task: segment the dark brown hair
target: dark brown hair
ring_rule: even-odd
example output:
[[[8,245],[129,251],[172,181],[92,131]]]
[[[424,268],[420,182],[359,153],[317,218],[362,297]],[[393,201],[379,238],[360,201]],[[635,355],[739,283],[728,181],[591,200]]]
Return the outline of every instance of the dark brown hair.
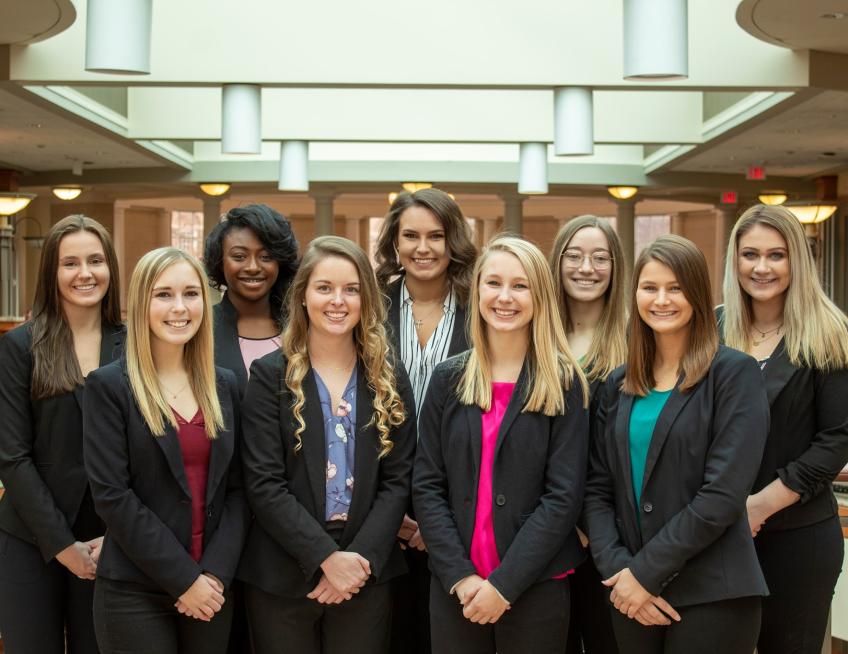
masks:
[[[636,261],[631,284],[631,303],[632,309],[629,322],[629,336],[626,372],[621,387],[624,392],[645,397],[654,387],[656,382],[653,372],[656,349],[654,332],[642,319],[637,309],[636,296],[642,269],[649,261],[656,261],[671,269],[693,311],[688,347],[680,363],[680,371],[685,375],[679,390],[684,391],[692,388],[705,376],[718,349],[718,332],[712,306],[711,288],[706,260],[702,252],[690,240],[674,235],[666,235],[658,238],[644,249]]]
[[[33,399],[45,398],[72,391],[75,386],[83,383],[83,377],[75,352],[72,333],[63,310],[58,285],[59,249],[62,239],[67,235],[82,231],[91,232],[100,240],[110,273],[109,287],[101,303],[101,320],[110,325],[117,326],[121,324],[119,291],[119,271],[117,259],[111,238],[105,228],[95,220],[82,215],[71,215],[57,222],[47,234],[41,255],[37,288],[34,300],[32,324],[32,345],[33,367],[31,382],[31,395]]]
[[[435,188],[420,189],[412,193],[402,192],[397,196],[384,220],[377,243],[375,258],[377,263],[376,276],[380,287],[384,292],[394,276],[403,273],[397,257],[396,245],[398,237],[400,218],[404,211],[413,206],[423,207],[433,213],[445,231],[445,238],[450,260],[447,270],[448,279],[461,306],[466,306],[468,301],[472,271],[477,255],[477,249],[472,241],[469,228],[459,206],[447,193]]]

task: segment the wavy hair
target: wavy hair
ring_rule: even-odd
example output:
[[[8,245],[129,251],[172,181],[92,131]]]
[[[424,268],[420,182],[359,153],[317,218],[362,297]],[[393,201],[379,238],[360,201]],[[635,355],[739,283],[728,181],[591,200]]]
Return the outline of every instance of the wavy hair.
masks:
[[[164,247],[147,252],[138,262],[132,275],[127,296],[128,307],[126,361],[129,380],[133,395],[143,419],[154,436],[164,436],[166,421],[176,430],[178,425],[175,415],[168,403],[158,378],[152,354],[149,310],[155,283],[165,270],[178,262],[187,262],[197,274],[202,291],[203,313],[199,330],[184,347],[183,362],[189,378],[189,385],[204,416],[206,436],[213,440],[225,426],[217,392],[214,358],[211,310],[207,279],[201,263],[191,255],[174,247]]]
[[[84,215],[70,215],[57,222],[47,234],[40,258],[38,281],[33,305],[32,330],[32,345],[33,367],[30,386],[31,398],[41,399],[72,391],[74,387],[83,383],[83,377],[73,345],[73,335],[66,318],[62,305],[58,282],[59,255],[60,243],[65,236],[84,231],[95,235],[101,243],[110,275],[109,286],[100,304],[101,321],[117,328],[121,323],[119,289],[120,284],[117,258],[110,235],[100,223]]]
[[[751,350],[752,304],[751,298],[740,286],[738,273],[739,239],[756,225],[764,225],[777,231],[786,242],[790,267],[790,281],[786,294],[783,316],[785,349],[792,364],[796,366],[808,365],[823,370],[830,370],[848,367],[848,318],[827,296],[820,282],[813,256],[806,238],[803,226],[793,213],[784,207],[758,204],[745,211],[734,226],[729,239],[723,288],[724,300],[723,326],[725,341],[729,346],[745,351]]]
[[[484,266],[494,253],[507,253],[517,258],[527,276],[533,304],[529,341],[526,359],[528,365],[529,383],[523,411],[540,412],[551,417],[566,411],[564,391],[570,388],[575,374],[583,389],[584,407],[588,406],[588,386],[582,369],[569,348],[562,324],[559,319],[554,286],[549,266],[542,252],[532,243],[516,236],[502,235],[491,240],[474,267],[469,308],[470,320],[469,328],[470,350],[459,386],[459,402],[468,405],[476,405],[486,412],[491,408],[492,360],[485,321],[479,309],[480,295],[480,280]]]
[[[582,215],[572,219],[561,228],[556,236],[549,260],[550,267],[553,275],[560,315],[566,335],[574,329],[569,313],[568,306],[569,298],[566,292],[562,272],[562,257],[576,233],[585,228],[597,228],[605,235],[612,260],[612,268],[609,284],[604,295],[604,308],[585,358],[588,381],[603,380],[617,367],[625,361],[627,354],[626,332],[627,324],[627,291],[628,277],[627,266],[621,241],[607,220],[593,215]]]
[[[376,275],[380,287],[384,292],[394,276],[404,273],[398,259],[396,247],[399,231],[400,218],[407,209],[414,206],[425,208],[434,214],[444,230],[447,249],[450,259],[447,269],[448,279],[460,305],[464,307],[468,302],[472,271],[477,254],[477,249],[472,240],[469,227],[458,204],[445,192],[435,188],[420,189],[412,193],[402,192],[398,194],[383,222],[376,246],[375,259],[377,264]]]
[[[374,392],[373,415],[368,425],[375,425],[379,436],[380,447],[379,458],[385,457],[393,447],[391,436],[392,429],[402,424],[406,417],[406,412],[399,394],[385,328],[386,312],[372,267],[365,252],[350,240],[335,236],[323,236],[315,239],[309,244],[288,293],[287,300],[288,319],[281,338],[283,354],[286,358],[285,383],[293,397],[292,410],[297,426],[294,433],[296,453],[302,448],[302,435],[307,427],[302,413],[305,402],[302,383],[310,367],[308,340],[309,319],[304,303],[310,278],[318,263],[327,257],[337,257],[350,261],[357,270],[360,283],[361,313],[360,320],[353,329],[353,337],[357,358],[365,375],[368,387]]]

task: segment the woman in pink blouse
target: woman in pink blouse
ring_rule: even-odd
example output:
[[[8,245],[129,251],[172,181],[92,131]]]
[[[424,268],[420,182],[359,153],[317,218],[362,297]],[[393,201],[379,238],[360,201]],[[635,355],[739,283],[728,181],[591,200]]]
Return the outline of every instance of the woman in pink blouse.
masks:
[[[559,320],[552,276],[543,255],[534,245],[517,237],[501,236],[492,241],[475,266],[469,306],[471,350],[437,366],[419,417],[419,444],[413,483],[414,507],[428,548],[433,575],[430,604],[433,652],[561,652],[565,645],[569,612],[568,574],[585,558],[574,528],[583,498],[588,437],[587,388],[583,373],[570,351]]]

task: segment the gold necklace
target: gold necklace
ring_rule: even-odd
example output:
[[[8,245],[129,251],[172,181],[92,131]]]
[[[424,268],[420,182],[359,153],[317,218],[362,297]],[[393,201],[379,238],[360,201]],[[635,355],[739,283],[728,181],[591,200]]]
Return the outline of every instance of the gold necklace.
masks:
[[[432,317],[439,308],[443,308],[444,300],[439,303],[432,309],[423,318],[419,319],[415,318],[414,310],[413,313],[413,322],[416,328],[416,329],[420,329],[423,325],[425,321]],[[412,304],[414,308],[415,301],[413,299]]]
[[[758,341],[757,338],[752,335],[752,340],[754,347],[757,347],[768,340],[774,335],[779,335],[780,331],[783,326],[782,322],[778,327],[765,331],[761,330],[752,324],[752,327],[756,332],[760,334],[761,337]]]
[[[167,394],[171,396],[171,400],[176,400],[179,395],[189,386],[190,380],[188,381],[175,393],[168,388],[160,379],[159,382],[160,386],[167,392]]]

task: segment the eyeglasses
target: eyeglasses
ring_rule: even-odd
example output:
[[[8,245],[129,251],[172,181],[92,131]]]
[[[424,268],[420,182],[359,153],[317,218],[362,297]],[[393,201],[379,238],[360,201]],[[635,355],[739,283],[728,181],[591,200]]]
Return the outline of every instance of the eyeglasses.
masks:
[[[584,260],[588,257],[593,268],[600,271],[609,269],[613,261],[612,257],[605,253],[601,252],[597,252],[589,254],[585,254],[580,251],[572,250],[566,250],[562,256],[566,264],[570,268],[578,268],[583,264]]]

